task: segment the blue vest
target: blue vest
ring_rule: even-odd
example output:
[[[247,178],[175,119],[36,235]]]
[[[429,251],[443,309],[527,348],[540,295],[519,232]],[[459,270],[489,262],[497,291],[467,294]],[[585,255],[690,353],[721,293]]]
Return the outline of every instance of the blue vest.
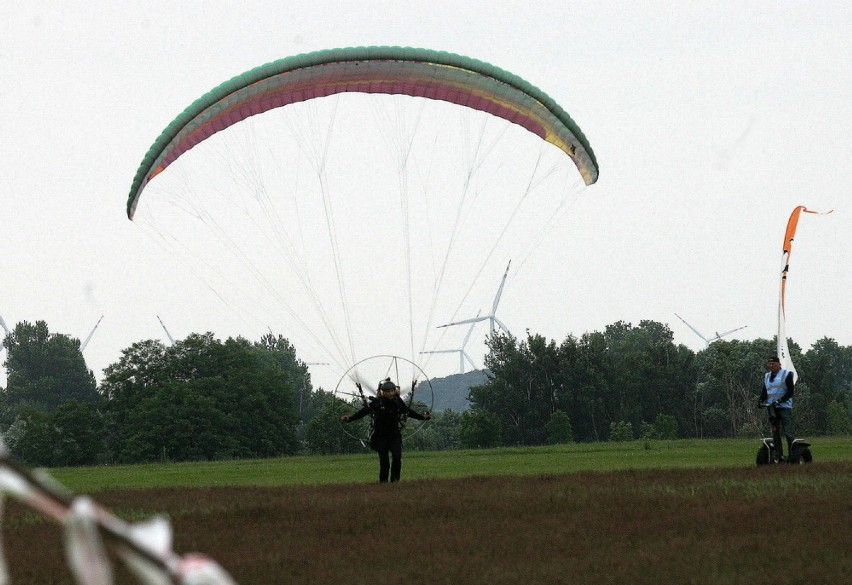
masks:
[[[778,400],[786,393],[787,389],[786,378],[791,373],[782,368],[775,375],[774,379],[770,381],[771,372],[766,372],[764,380],[764,384],[767,390],[767,401]],[[793,409],[793,399],[792,397],[782,403],[777,404],[778,408]]]

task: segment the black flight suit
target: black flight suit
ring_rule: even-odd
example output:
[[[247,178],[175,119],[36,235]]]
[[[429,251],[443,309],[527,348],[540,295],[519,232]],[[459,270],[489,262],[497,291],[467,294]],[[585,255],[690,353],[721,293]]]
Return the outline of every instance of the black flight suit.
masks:
[[[350,422],[361,418],[369,414],[373,417],[373,432],[370,443],[372,448],[378,452],[380,462],[379,481],[383,483],[399,481],[401,472],[402,444],[401,427],[405,416],[420,420],[426,420],[426,417],[418,413],[407,406],[400,396],[396,395],[392,397],[381,397],[372,399],[368,405],[349,417]],[[390,454],[392,462],[388,459]]]

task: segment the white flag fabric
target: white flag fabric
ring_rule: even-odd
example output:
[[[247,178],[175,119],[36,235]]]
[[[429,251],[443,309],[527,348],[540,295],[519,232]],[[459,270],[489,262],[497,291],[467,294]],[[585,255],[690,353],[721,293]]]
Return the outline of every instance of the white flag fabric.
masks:
[[[172,528],[167,518],[160,516],[135,524],[128,524],[97,505],[92,499],[86,496],[78,496],[72,499],[69,493],[43,470],[29,470],[11,460],[9,451],[0,434],[0,536],[2,536],[2,518],[6,493],[11,495],[29,507],[61,523],[64,527],[64,541],[67,560],[77,585],[113,585],[113,570],[103,538],[105,534],[116,540],[115,550],[142,585],[237,585],[230,575],[217,563],[206,555],[194,553],[181,557],[172,551]],[[0,585],[9,585],[10,579],[0,538]]]
[[[237,585],[231,577],[222,567],[211,558],[205,555],[197,553],[185,555],[181,560],[178,570],[181,585]]]
[[[65,542],[66,558],[78,585],[113,585],[113,579],[112,568],[103,541],[97,521],[95,506],[91,499],[85,496],[79,496],[73,500],[69,513],[65,521]]]
[[[147,551],[153,556],[162,559],[168,559],[174,555],[171,551],[172,543],[172,529],[167,517],[157,516],[148,520],[134,524],[129,527],[128,536],[133,543]],[[118,549],[118,553],[140,582],[146,585],[173,585],[174,581],[164,568],[155,564],[129,547],[123,546]]]

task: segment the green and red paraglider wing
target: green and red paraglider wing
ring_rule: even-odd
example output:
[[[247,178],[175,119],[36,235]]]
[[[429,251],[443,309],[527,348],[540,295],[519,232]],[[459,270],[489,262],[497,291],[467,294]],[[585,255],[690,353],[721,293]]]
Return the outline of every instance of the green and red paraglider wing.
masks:
[[[345,92],[398,94],[444,101],[486,112],[519,125],[562,150],[572,159],[586,184],[593,184],[598,178],[598,168],[593,151],[580,129],[562,108],[543,92],[517,76],[481,61],[449,53],[422,49],[394,47],[364,47],[321,51],[278,60],[251,70],[220,85],[193,103],[168,126],[148,151],[134,178],[127,205],[127,216],[132,219],[140,194],[148,182],[186,152],[211,136],[251,116],[291,104]]]

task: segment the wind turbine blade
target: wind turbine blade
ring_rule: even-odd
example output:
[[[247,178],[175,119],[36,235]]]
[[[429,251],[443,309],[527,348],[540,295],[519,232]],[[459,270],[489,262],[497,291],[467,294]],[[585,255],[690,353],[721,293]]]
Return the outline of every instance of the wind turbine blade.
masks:
[[[742,326],[722,333],[717,333],[717,338],[720,338],[735,332],[746,328],[748,326]]]
[[[710,343],[710,340],[703,335],[681,317],[675,313],[675,316],[679,318],[684,324],[697,335],[708,344]]]
[[[82,344],[81,343],[80,352],[84,351],[94,334],[96,330],[104,316],[102,315],[98,320],[93,328]]]
[[[471,325],[468,330],[461,345],[462,349],[466,347],[467,343],[468,343],[472,333],[475,326],[475,323],[471,323]]]
[[[466,334],[462,343],[461,347],[463,350],[466,346],[470,338],[472,333],[475,326],[475,322],[472,322]],[[477,312],[476,318],[480,318],[481,310]]]
[[[491,318],[490,316],[480,316],[482,317],[477,317],[451,322],[443,325],[439,325],[438,328],[443,328],[458,325],[470,323],[474,323],[482,321]]]
[[[157,314],[157,318],[171,343],[173,346],[175,343],[175,341],[159,316]]]
[[[0,318],[0,325],[5,333],[4,337],[0,337],[0,350],[1,352],[4,348],[4,340],[5,336],[10,334],[10,331],[2,317],[1,315]]]
[[[492,322],[492,333],[494,330],[493,324],[496,323],[496,325],[506,333],[506,334],[511,335],[510,331],[509,330],[504,323],[503,323],[495,316],[491,316]]]
[[[509,269],[511,264],[511,259],[506,268],[500,284],[492,306],[492,314],[496,313],[496,310],[503,292]]]

